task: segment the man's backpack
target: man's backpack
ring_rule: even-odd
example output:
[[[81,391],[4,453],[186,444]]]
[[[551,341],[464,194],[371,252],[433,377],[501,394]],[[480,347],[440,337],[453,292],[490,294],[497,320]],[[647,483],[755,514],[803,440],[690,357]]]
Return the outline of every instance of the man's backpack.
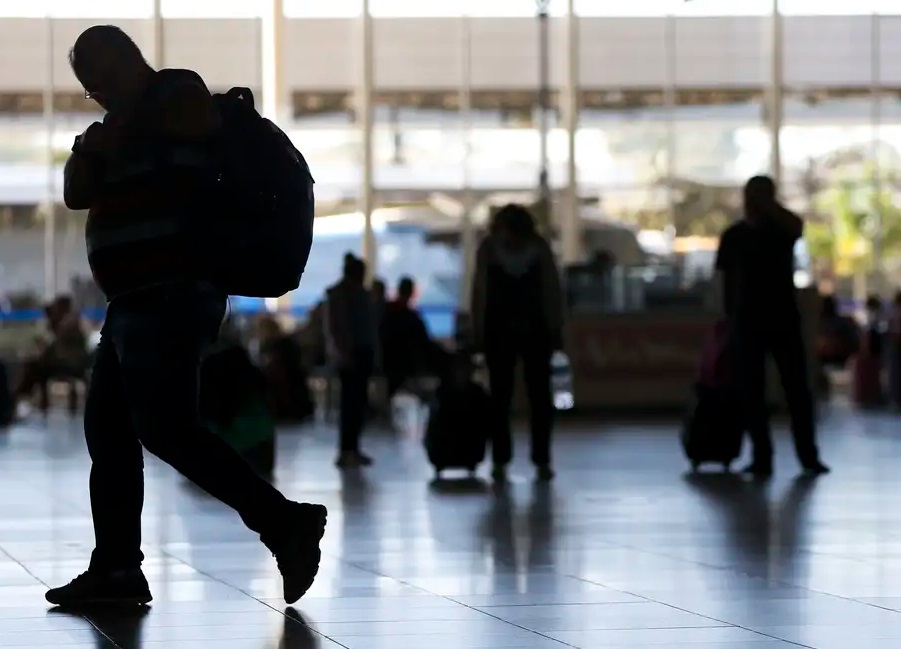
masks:
[[[233,88],[226,93],[213,95],[223,120],[223,132],[216,155],[218,161],[214,207],[199,234],[203,276],[231,295],[270,298],[279,297],[298,287],[312,246],[314,209],[314,182],[308,164],[284,132],[256,111],[252,92],[246,88]]]

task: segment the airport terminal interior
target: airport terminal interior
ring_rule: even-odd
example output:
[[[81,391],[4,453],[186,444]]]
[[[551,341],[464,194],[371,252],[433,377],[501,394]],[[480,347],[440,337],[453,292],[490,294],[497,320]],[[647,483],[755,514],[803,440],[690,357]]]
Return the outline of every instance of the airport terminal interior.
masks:
[[[263,322],[300,345],[316,412],[277,427],[272,481],[291,499],[323,503],[330,509],[319,576],[306,596],[287,608],[275,559],[234,513],[147,453],[143,546],[153,600],[149,606],[62,612],[47,605],[43,594],[86,570],[94,543],[82,409],[91,368],[51,380],[0,435],[0,647],[39,649],[897,649],[901,640],[901,289],[901,5],[897,0],[22,0],[0,0],[0,259],[0,363],[13,384],[50,340],[43,307],[62,294],[73,297],[92,353],[104,319],[105,299],[91,279],[84,242],[85,214],[63,206],[63,168],[77,135],[103,116],[71,71],[67,56],[78,34],[93,24],[117,24],[130,35],[153,67],[196,69],[213,92],[249,87],[260,112],[280,126],[308,161],[316,182],[315,237],[301,286],[278,299],[231,297],[230,316],[251,356],[262,364]],[[437,479],[423,446],[435,386],[404,389],[368,422],[361,442],[373,466],[335,467],[334,370],[312,327],[349,251],[366,260],[370,284],[381,279],[391,300],[405,275],[416,280],[414,303],[432,340],[453,347],[469,317],[476,249],[498,207],[511,203],[528,205],[565,279],[564,365],[553,446],[555,480],[539,482],[529,461],[525,399],[515,398],[516,453],[506,482],[492,475],[490,453],[473,474],[449,470]],[[784,202],[806,220],[805,236],[796,244],[794,281],[817,405],[817,429],[828,476],[801,475],[774,380],[776,461],[771,479],[757,480],[737,472],[750,458],[749,443],[728,472],[715,465],[694,472],[680,445],[704,343],[717,319],[714,264],[719,234],[742,216],[742,186],[757,173],[773,177]],[[851,323],[886,340],[885,360],[868,357],[875,380],[862,392],[858,346],[838,363],[821,361],[825,295]],[[384,386],[373,380],[372,395],[381,400]]]

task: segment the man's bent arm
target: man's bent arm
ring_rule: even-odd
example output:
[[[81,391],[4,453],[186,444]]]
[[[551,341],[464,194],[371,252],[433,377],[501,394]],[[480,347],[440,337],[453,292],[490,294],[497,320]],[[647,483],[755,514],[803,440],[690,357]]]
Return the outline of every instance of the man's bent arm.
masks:
[[[795,240],[799,239],[802,236],[804,224],[802,219],[792,211],[782,206],[777,204],[770,213],[771,222],[786,234],[790,236]]]
[[[89,209],[95,197],[99,174],[96,166],[97,162],[82,153],[72,152],[64,168],[64,203],[71,210],[82,210]]]

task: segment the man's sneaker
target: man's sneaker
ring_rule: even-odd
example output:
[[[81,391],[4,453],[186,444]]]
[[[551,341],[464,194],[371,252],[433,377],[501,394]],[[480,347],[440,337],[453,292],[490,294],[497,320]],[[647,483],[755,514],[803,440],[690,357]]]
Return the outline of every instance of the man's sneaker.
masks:
[[[67,585],[49,590],[44,597],[49,603],[63,607],[74,607],[98,605],[123,606],[134,606],[145,605],[153,599],[147,581],[140,569],[109,572],[102,572],[96,569],[86,571],[74,579]]]
[[[803,466],[803,474],[807,477],[815,477],[827,474],[830,472],[830,468],[821,462],[817,461]]]
[[[284,599],[288,604],[292,604],[302,597],[311,587],[318,572],[321,557],[320,542],[324,534],[327,517],[327,510],[325,506],[316,504],[290,502],[289,506],[288,519],[291,530],[283,542],[272,549],[280,572],[283,578]]]
[[[767,464],[755,462],[752,463],[743,468],[741,472],[756,479],[767,479],[773,476],[773,468],[771,464]]]
[[[336,467],[343,469],[348,469],[371,466],[373,462],[372,458],[358,451],[344,452],[340,453],[335,462]]]

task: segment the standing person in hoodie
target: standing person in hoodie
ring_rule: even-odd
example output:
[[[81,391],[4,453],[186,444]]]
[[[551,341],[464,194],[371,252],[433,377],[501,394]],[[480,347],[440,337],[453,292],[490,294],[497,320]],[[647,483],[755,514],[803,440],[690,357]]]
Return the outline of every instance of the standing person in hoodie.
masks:
[[[476,345],[485,353],[495,417],[492,427],[493,478],[499,482],[506,480],[507,466],[512,458],[512,441],[510,413],[513,398],[515,369],[518,360],[522,359],[530,409],[531,457],[539,480],[547,481],[553,478],[551,447],[554,408],[551,386],[551,359],[553,352],[562,349],[563,299],[559,272],[548,242],[537,232],[532,214],[522,205],[507,205],[496,214],[489,235],[481,245],[477,254],[472,303],[473,332]]]

